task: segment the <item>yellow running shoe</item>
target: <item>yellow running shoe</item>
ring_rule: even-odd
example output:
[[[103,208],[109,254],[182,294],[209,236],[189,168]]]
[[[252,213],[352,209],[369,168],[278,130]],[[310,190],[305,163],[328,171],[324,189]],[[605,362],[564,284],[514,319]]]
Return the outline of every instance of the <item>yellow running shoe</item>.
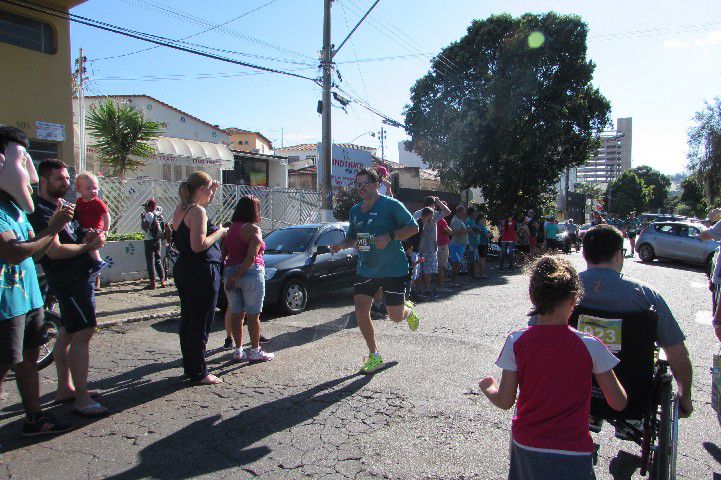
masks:
[[[367,374],[373,373],[379,369],[383,364],[383,360],[380,354],[376,353],[370,353],[367,360],[366,360],[361,369],[361,372]]]
[[[409,315],[406,320],[407,320],[409,327],[411,331],[416,331],[419,325],[419,317],[415,313],[414,308],[415,306],[413,302],[408,300],[405,302],[405,306],[411,309],[411,313]]]

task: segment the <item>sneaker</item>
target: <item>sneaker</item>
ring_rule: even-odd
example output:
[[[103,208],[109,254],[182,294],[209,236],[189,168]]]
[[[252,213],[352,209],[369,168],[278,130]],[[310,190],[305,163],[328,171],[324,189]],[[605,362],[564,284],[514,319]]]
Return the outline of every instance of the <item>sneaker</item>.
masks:
[[[383,364],[383,360],[380,354],[376,353],[370,353],[367,360],[364,363],[361,369],[361,373],[372,373],[378,370]]]
[[[410,301],[406,301],[405,306],[411,309],[411,312],[406,319],[408,323],[409,327],[411,331],[416,331],[419,325],[419,318],[416,314],[414,310],[415,305]]]
[[[248,356],[246,352],[246,351],[240,348],[236,348],[233,354],[233,360],[239,362],[244,362],[248,361]]]
[[[231,337],[227,337],[223,345],[223,349],[229,349],[233,348],[233,340]]]
[[[247,356],[249,362],[253,363],[270,361],[274,359],[274,354],[266,352],[261,349],[260,348],[256,350],[251,348],[248,352]]]
[[[382,320],[387,318],[387,314],[383,312],[376,310],[371,310],[371,319],[376,320]]]
[[[26,419],[23,425],[21,435],[24,437],[31,437],[44,435],[55,434],[66,432],[73,428],[71,424],[55,420],[50,414],[40,413],[33,423]]]

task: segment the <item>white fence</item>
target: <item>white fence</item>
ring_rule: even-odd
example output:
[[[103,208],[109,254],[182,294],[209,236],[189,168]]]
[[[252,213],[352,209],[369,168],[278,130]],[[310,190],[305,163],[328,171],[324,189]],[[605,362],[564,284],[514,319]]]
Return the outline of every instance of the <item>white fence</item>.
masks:
[[[318,222],[320,218],[320,196],[318,192],[312,191],[281,189],[272,189],[239,185],[222,185],[216,193],[213,203],[207,207],[209,219],[219,225],[230,221],[235,206],[240,198],[245,195],[254,195],[260,199],[262,223],[261,228],[266,232],[290,225]],[[170,221],[172,214],[178,202],[178,194],[179,182],[134,179],[124,180],[116,178],[100,178],[100,195],[109,208],[111,219],[110,233],[121,235],[140,232],[140,214],[144,211],[143,204],[150,198],[154,198],[158,205],[162,207],[166,221]]]

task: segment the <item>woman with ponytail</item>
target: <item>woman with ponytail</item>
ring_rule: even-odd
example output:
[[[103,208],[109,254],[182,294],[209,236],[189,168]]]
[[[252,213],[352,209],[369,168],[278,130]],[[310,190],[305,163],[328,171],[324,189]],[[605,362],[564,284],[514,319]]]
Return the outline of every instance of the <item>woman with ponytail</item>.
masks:
[[[179,332],[184,372],[193,384],[210,385],[221,383],[222,379],[208,373],[205,357],[206,345],[214,317],[221,277],[220,268],[222,259],[219,241],[227,234],[227,229],[213,224],[208,218],[205,208],[212,202],[219,184],[213,181],[207,173],[199,171],[191,174],[179,187],[180,202],[173,215],[173,238],[180,254],[174,268],[175,283],[180,297],[181,321]]]

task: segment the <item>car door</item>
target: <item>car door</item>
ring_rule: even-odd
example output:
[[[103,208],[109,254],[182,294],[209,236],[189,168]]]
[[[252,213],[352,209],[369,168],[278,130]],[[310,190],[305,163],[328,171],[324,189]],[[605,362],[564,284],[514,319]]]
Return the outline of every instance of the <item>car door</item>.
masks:
[[[656,256],[670,258],[674,258],[675,254],[674,252],[678,246],[677,241],[678,241],[677,232],[673,224],[660,223],[654,225],[655,232],[653,245]]]
[[[700,231],[697,227],[683,225],[685,226],[679,226],[678,235],[679,233],[678,246],[678,255],[679,259],[693,263],[701,264],[705,263],[707,255],[707,247],[700,238]]]
[[[322,278],[324,283],[335,283],[340,281],[347,277],[349,269],[354,269],[353,260],[353,249],[344,249],[334,254],[326,251],[325,248],[339,244],[345,239],[345,234],[343,230],[339,228],[333,228],[323,231],[316,240],[315,247],[317,252],[315,255],[315,268],[322,272]],[[319,247],[323,247],[318,251]]]

